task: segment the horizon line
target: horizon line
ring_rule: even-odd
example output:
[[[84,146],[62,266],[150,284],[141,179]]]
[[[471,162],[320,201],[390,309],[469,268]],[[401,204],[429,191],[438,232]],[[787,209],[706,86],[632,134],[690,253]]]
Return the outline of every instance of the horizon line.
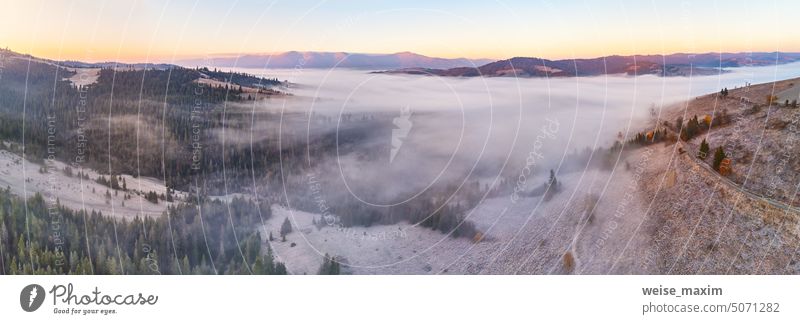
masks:
[[[481,58],[434,56],[406,50],[404,51],[376,53],[372,52],[361,52],[339,51],[321,50],[317,51],[313,50],[291,50],[276,52],[253,52],[231,53],[217,53],[201,55],[199,54],[192,54],[176,56],[171,59],[156,59],[148,61],[144,61],[140,60],[132,61],[108,59],[109,58],[93,61],[86,61],[75,59],[56,59],[44,56],[39,56],[29,53],[18,52],[6,46],[2,49],[24,55],[60,62],[77,62],[89,64],[114,63],[133,64],[169,64],[178,65],[174,62],[207,58],[222,58],[220,57],[232,58],[251,55],[260,55],[264,56],[273,55],[278,55],[295,52],[298,53],[330,53],[328,54],[341,53],[351,55],[394,55],[407,53],[437,59],[460,60],[481,60],[498,61],[507,60],[515,58],[532,58],[553,61],[576,60],[584,60],[599,59],[611,57],[654,56],[694,55],[715,54],[748,54],[763,53],[767,54],[772,53],[779,54],[800,54],[800,51],[718,51],[696,52],[674,52],[666,54],[658,53],[618,54],[612,54],[601,56],[559,58],[531,56],[524,56],[518,55],[502,58],[485,57]]]

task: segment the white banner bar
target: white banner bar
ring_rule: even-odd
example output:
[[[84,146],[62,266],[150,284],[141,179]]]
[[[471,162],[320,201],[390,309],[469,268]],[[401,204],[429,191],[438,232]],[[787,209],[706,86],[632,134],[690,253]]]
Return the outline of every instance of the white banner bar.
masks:
[[[458,276],[73,276],[9,276],[0,278],[0,307],[4,323],[132,323],[176,321],[183,323],[225,323],[232,320],[265,323],[490,323],[550,322],[577,323],[589,321],[624,323],[675,323],[681,321],[716,323],[783,323],[797,320],[797,307],[800,277],[791,276]]]

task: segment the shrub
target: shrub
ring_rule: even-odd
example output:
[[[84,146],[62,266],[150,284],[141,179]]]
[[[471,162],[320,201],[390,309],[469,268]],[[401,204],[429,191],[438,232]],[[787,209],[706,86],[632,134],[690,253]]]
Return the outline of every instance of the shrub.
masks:
[[[731,159],[729,158],[724,158],[720,164],[719,171],[721,175],[725,176],[729,175],[732,171],[731,164]]]
[[[774,103],[778,100],[778,97],[773,95],[768,95],[767,94],[766,99],[767,104],[771,104],[770,105]]]
[[[564,269],[568,272],[572,272],[574,269],[575,265],[575,261],[573,256],[571,252],[567,251],[563,256],[563,263]]]
[[[720,170],[720,166],[722,162],[726,157],[726,155],[722,147],[718,147],[716,150],[714,155],[713,168],[718,171]]]
[[[478,231],[477,231],[473,237],[473,243],[477,243],[481,241],[482,240],[484,236],[482,232]]]

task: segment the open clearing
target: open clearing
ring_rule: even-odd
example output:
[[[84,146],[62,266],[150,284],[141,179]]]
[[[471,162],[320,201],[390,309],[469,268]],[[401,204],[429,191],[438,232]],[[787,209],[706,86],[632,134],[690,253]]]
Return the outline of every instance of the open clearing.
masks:
[[[358,274],[507,274],[511,273],[534,274],[585,273],[648,273],[649,264],[639,262],[648,242],[645,235],[634,235],[644,213],[641,202],[635,195],[625,198],[635,173],[631,170],[620,170],[612,177],[608,171],[591,170],[563,175],[560,179],[562,191],[546,202],[539,197],[524,198],[512,203],[508,195],[487,199],[469,213],[468,218],[486,235],[477,243],[470,238],[453,238],[437,231],[406,223],[339,229],[335,227],[316,227],[311,221],[319,215],[273,205],[273,217],[264,223],[262,237],[268,237],[271,231],[275,241],[265,243],[272,247],[277,258],[286,264],[288,270],[295,274],[316,274],[326,253],[336,257],[344,265],[343,272]],[[289,218],[295,230],[286,236],[286,242],[282,241],[278,233],[284,218]],[[562,255],[569,250],[579,262],[573,268],[562,265]],[[631,240],[631,246],[626,249],[624,244]],[[619,201],[625,201],[624,208],[619,207]]]
[[[40,192],[46,200],[56,198],[63,205],[75,210],[95,210],[101,212],[105,215],[122,218],[132,218],[136,215],[145,216],[160,216],[170,203],[161,200],[156,204],[144,199],[142,193],[153,191],[160,195],[166,193],[166,188],[162,181],[153,178],[143,177],[135,178],[129,175],[121,175],[127,185],[129,198],[125,199],[126,192],[120,190],[116,191],[94,181],[101,175],[95,171],[87,169],[72,169],[73,176],[66,175],[64,169],[66,165],[60,161],[47,162],[48,166],[46,170],[42,169],[42,165],[25,160],[18,155],[5,150],[0,150],[0,186],[10,188],[11,192],[21,197],[29,197]],[[89,179],[83,179],[76,176],[78,171],[88,174]],[[179,192],[174,194],[176,200],[181,199],[185,194]],[[105,196],[107,192],[111,197]]]

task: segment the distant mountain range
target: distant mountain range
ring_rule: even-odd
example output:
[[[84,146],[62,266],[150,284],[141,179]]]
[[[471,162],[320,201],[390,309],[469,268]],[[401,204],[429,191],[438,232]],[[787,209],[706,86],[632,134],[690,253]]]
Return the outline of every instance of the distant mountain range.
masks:
[[[26,57],[70,68],[146,68],[164,70],[179,66],[190,67],[225,67],[281,69],[292,68],[348,68],[378,70],[374,73],[411,74],[462,77],[484,76],[489,77],[515,76],[520,77],[553,77],[592,76],[613,74],[674,76],[707,75],[724,73],[726,68],[749,66],[763,66],[784,64],[800,61],[800,53],[786,52],[719,53],[651,55],[609,56],[586,59],[571,59],[553,60],[530,57],[516,57],[499,61],[459,58],[453,59],[430,57],[409,52],[389,54],[369,54],[338,52],[288,52],[277,54],[251,54],[232,56],[216,56],[205,59],[192,59],[178,60],[176,64],[158,63],[129,63],[111,62],[89,63],[77,61],[56,61],[0,49],[7,56]]]
[[[421,67],[439,69],[447,69],[462,66],[480,66],[491,62],[493,60],[483,59],[472,60],[464,58],[451,59],[431,57],[409,52],[404,52],[389,54],[372,54],[337,52],[305,52],[292,51],[276,54],[250,54],[227,56],[215,56],[205,59],[188,59],[175,62],[186,67],[203,66],[253,68],[285,69],[290,68],[331,68],[335,67],[344,68],[369,69],[397,69]]]
[[[593,76],[611,74],[676,76],[705,75],[723,73],[725,68],[748,66],[763,66],[790,63],[800,61],[800,53],[764,52],[754,53],[718,53],[653,55],[610,56],[588,59],[574,59],[554,60],[526,57],[519,57],[493,62],[477,67],[468,66],[445,69],[423,67],[419,68],[404,68],[379,72],[382,73],[417,74],[428,75],[468,77],[479,76],[495,77],[500,76],[539,77]]]
[[[141,69],[151,69],[164,70],[178,66],[173,64],[159,63],[132,63],[110,62],[106,62],[88,63],[77,61],[73,61],[63,61],[55,62],[62,66],[72,68],[109,68],[122,69],[126,68]]]

